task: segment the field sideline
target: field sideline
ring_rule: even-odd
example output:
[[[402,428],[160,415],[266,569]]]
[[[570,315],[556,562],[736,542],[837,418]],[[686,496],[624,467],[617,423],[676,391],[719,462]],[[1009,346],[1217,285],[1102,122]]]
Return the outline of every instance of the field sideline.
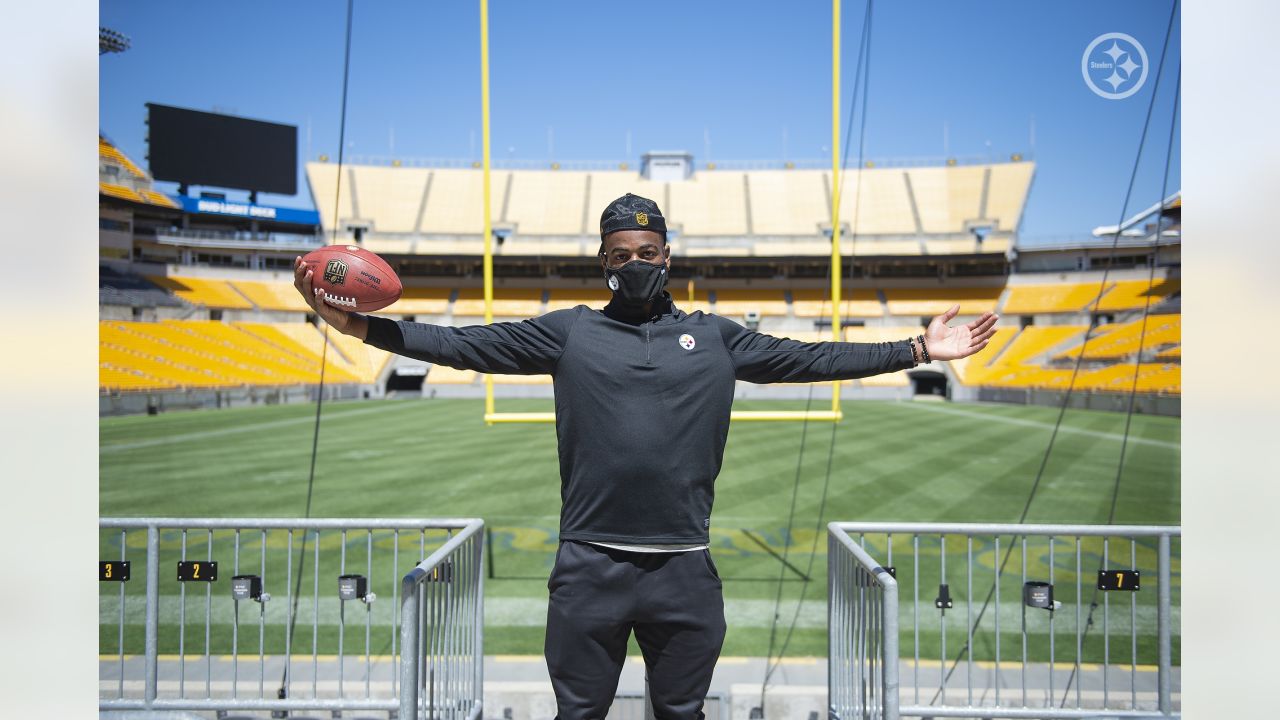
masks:
[[[712,524],[713,554],[724,582],[729,629],[725,655],[765,655],[779,575],[784,576],[783,631],[807,585],[787,655],[825,655],[825,523],[832,520],[1015,522],[1023,508],[1057,416],[1057,409],[1000,405],[860,401],[844,403],[846,419],[835,428],[825,423],[745,423],[733,425],[717,489]],[[313,517],[483,517],[493,535],[493,577],[487,580],[486,653],[540,653],[547,578],[555,546],[560,495],[554,429],[548,425],[483,425],[481,401],[435,399],[326,404],[321,425],[312,513]],[[297,517],[303,514],[315,410],[310,404],[101,419],[99,513],[104,516]],[[1068,410],[1027,522],[1103,523],[1107,518],[1125,423],[1124,414]],[[1117,524],[1179,524],[1179,419],[1134,415],[1116,507]],[[804,409],[803,401],[737,402],[737,409]],[[547,410],[550,401],[502,400],[503,411]],[[797,471],[801,480],[789,548],[786,528]],[[818,517],[829,450],[833,466],[822,519]],[[100,650],[108,654],[116,648],[115,629],[103,627]],[[113,618],[114,595],[102,593],[103,623]],[[808,583],[776,559],[785,552],[791,564],[813,578]],[[140,633],[129,605],[128,642]]]

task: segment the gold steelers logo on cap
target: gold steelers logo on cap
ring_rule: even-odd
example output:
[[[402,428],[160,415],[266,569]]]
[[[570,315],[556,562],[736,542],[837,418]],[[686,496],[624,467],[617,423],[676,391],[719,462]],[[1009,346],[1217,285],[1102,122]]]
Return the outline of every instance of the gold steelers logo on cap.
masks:
[[[643,226],[648,226],[648,217],[647,213],[643,212],[637,212],[635,215],[635,219],[638,225]]]

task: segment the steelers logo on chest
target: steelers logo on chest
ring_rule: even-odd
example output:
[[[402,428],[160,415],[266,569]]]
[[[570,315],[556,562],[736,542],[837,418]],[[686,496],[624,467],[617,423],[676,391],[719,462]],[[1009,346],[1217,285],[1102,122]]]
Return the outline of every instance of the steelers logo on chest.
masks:
[[[694,349],[696,342],[694,338],[688,334],[682,334],[679,339],[679,345],[687,351]]]

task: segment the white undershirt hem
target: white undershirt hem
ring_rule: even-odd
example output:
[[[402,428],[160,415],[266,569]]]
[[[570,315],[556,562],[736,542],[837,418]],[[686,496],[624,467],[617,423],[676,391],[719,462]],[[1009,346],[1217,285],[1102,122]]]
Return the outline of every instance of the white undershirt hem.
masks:
[[[675,553],[709,549],[708,544],[666,544],[662,545],[644,544],[639,545],[610,543],[590,541],[585,541],[590,544],[624,551],[652,553]]]

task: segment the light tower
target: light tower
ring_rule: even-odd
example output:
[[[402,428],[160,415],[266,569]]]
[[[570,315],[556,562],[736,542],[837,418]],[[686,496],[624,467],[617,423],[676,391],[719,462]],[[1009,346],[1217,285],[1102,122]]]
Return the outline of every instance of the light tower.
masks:
[[[99,33],[99,52],[100,56],[108,53],[121,53],[130,48],[130,39],[124,35],[118,32],[105,27],[100,26]]]

